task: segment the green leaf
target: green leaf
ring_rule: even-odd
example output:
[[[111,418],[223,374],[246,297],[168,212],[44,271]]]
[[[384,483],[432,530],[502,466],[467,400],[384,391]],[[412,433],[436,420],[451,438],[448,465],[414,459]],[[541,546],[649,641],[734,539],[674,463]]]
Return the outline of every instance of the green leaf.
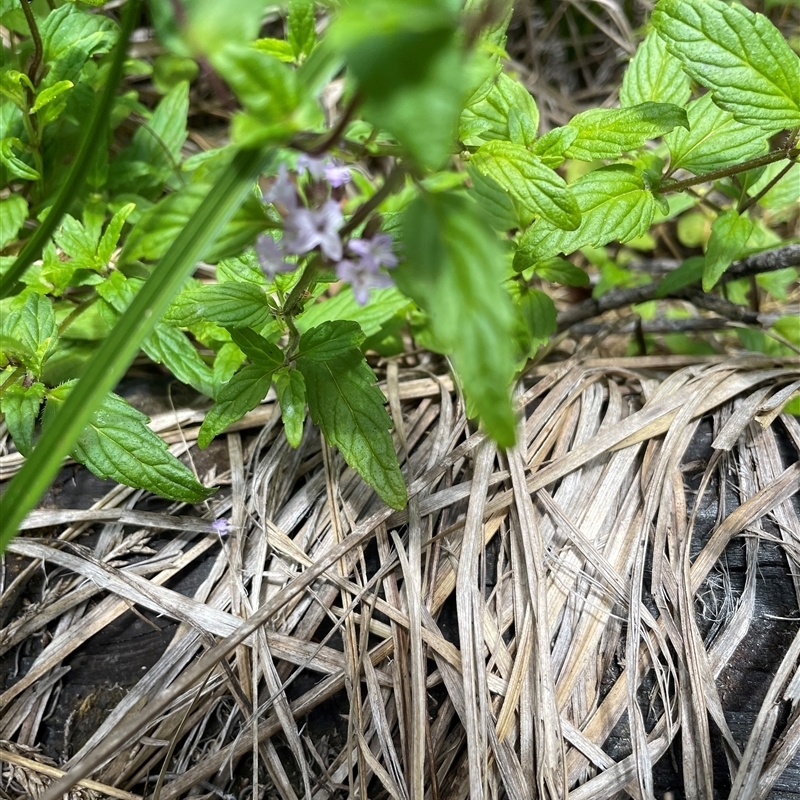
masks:
[[[294,50],[288,41],[281,39],[267,37],[256,40],[252,46],[257,50],[277,59],[282,62],[294,62],[296,57]]]
[[[35,91],[35,88],[29,78],[26,74],[17,70],[9,69],[4,69],[0,74],[0,93],[8,98],[20,109],[24,112],[28,108],[27,103],[26,90]]]
[[[532,145],[539,125],[539,112],[533,97],[520,82],[501,72],[488,94],[479,101],[467,106],[461,114],[459,126],[459,136],[465,143],[476,144],[495,139],[510,141],[525,145]]]
[[[741,254],[753,230],[753,221],[747,216],[740,216],[735,209],[730,209],[720,214],[712,223],[710,236],[707,244],[702,283],[702,287],[705,292],[710,291],[735,259]]]
[[[532,153],[540,158],[545,165],[552,168],[560,166],[566,158],[565,153],[579,133],[576,129],[570,126],[564,126],[553,129],[537,140],[532,149]]]
[[[191,0],[183,4],[186,9],[186,13],[185,39],[193,50],[213,57],[230,42],[236,44],[250,42],[255,39],[258,34],[265,8],[265,0],[239,0],[234,9],[216,0]]]
[[[0,200],[0,248],[4,248],[8,244],[15,241],[28,215],[28,203],[20,194],[12,194],[8,197]]]
[[[763,208],[774,210],[790,207],[800,201],[800,179],[798,175],[799,168],[796,163],[761,198],[757,203]],[[784,170],[787,165],[786,162],[777,162],[766,167],[761,175],[747,190],[748,195],[755,196],[766,187],[768,183]]]
[[[741,123],[755,126],[772,133],[800,125],[800,61],[783,36],[766,17],[752,12],[738,3],[729,4],[718,0],[660,0],[653,11],[652,23],[670,51],[681,60],[687,73],[702,85],[710,89],[715,103],[730,113]]]
[[[53,236],[55,243],[73,260],[73,267],[95,268],[96,264],[96,257],[97,239],[78,221],[66,213],[62,219],[59,227]]]
[[[305,412],[306,396],[305,383],[302,373],[295,369],[285,367],[275,371],[274,379],[286,437],[291,447],[297,448],[302,440]]]
[[[127,219],[136,207],[134,203],[129,203],[124,205],[117,211],[109,222],[97,246],[97,261],[102,265],[107,266],[118,244],[122,229]]]
[[[655,31],[651,31],[639,46],[625,73],[620,91],[620,105],[624,107],[634,106],[647,102],[668,103],[683,107],[689,99],[691,92],[691,79],[683,69],[682,62],[668,51],[664,41]]]
[[[39,181],[41,177],[38,171],[31,167],[15,155],[14,149],[20,150],[24,150],[24,145],[17,137],[7,137],[0,140],[0,163],[4,164],[11,176],[29,180]]]
[[[120,258],[124,263],[139,259],[157,260],[161,258],[186,225],[208,193],[210,186],[202,184],[194,184],[165,197],[142,215],[128,236]],[[265,227],[267,220],[264,207],[254,195],[247,198],[227,225],[222,234],[202,257],[212,262],[237,253],[252,242]]]
[[[210,320],[220,325],[230,327],[247,327],[260,328],[270,320],[270,314],[263,289],[251,284],[229,282],[222,284],[207,285],[183,291],[169,308],[164,318],[165,322],[182,327],[186,327],[203,320]]]
[[[409,300],[393,287],[371,291],[369,302],[365,307],[357,302],[350,287],[346,287],[332,297],[328,297],[323,301],[309,306],[296,320],[297,329],[304,332],[328,320],[349,320],[358,323],[365,337],[371,336],[379,331],[384,324],[409,306]]]
[[[228,383],[236,372],[242,365],[245,359],[245,355],[238,346],[231,342],[227,342],[221,346],[216,355],[213,366],[213,378],[215,389],[214,396],[216,396],[221,388]]]
[[[308,329],[301,337],[298,348],[297,356],[310,361],[324,362],[347,353],[353,349],[357,349],[364,340],[365,336],[359,325],[355,322],[334,320],[324,322],[313,328]]]
[[[319,426],[328,442],[338,448],[346,461],[377,493],[391,508],[400,509],[407,504],[407,493],[389,431],[392,423],[384,406],[384,397],[375,384],[375,376],[358,347],[350,347],[325,360],[303,357],[297,358],[297,366],[305,382],[309,410],[313,421]],[[319,338],[318,327],[301,336],[300,352],[321,354],[315,341]],[[319,328],[325,328],[336,340],[343,341],[351,336],[354,323],[343,322],[341,333],[336,323],[325,323]]]
[[[198,445],[202,449],[208,446],[212,439],[257,406],[266,396],[271,385],[272,371],[266,371],[261,365],[253,364],[245,367],[231,378],[227,385],[218,391],[215,404],[208,412],[201,426],[198,436]]]
[[[760,128],[736,121],[731,113],[722,109],[713,102],[709,93],[687,105],[689,130],[677,129],[665,135],[664,140],[670,151],[670,173],[683,168],[698,175],[741,163],[766,152],[768,145],[764,131]]]
[[[534,289],[528,289],[519,298],[519,311],[528,333],[530,350],[534,351],[548,342],[551,336],[557,331],[557,315],[555,306],[551,298],[544,292]]]
[[[315,17],[313,0],[290,0],[288,8],[287,25],[287,40],[293,51],[295,59],[299,61],[310,54],[316,42]]]
[[[470,194],[478,203],[485,219],[495,230],[506,231],[519,226],[520,222],[512,201],[509,196],[494,179],[483,174],[469,164],[466,169],[472,183]]]
[[[522,204],[528,211],[552,222],[556,227],[573,230],[580,224],[580,214],[577,204],[563,179],[523,146],[509,142],[491,141],[481,146],[469,161],[476,169],[493,180]]]
[[[590,282],[589,276],[584,270],[577,267],[570,262],[560,258],[556,257],[535,263],[533,272],[544,280],[565,285],[579,287],[588,286]]]
[[[586,161],[618,157],[623,153],[639,149],[647,140],[659,137],[679,126],[688,128],[686,113],[681,107],[667,103],[645,102],[635,106],[617,109],[592,109],[577,115],[570,121],[569,126],[577,130],[578,134],[565,153],[568,157]]]
[[[575,231],[564,231],[545,219],[537,220],[522,236],[520,248],[530,253],[537,261],[561,254],[570,254],[587,245],[598,247],[614,240],[624,242],[642,235],[649,229],[657,206],[652,194],[645,187],[641,175],[630,165],[613,165],[592,171],[578,179],[569,187],[581,213],[581,223]]]
[[[284,354],[277,346],[247,327],[228,329],[232,340],[250,360],[254,364],[265,370],[273,371],[284,363]]]
[[[665,297],[685,287],[693,284],[699,282],[702,278],[705,262],[704,258],[700,256],[693,256],[682,262],[678,267],[667,274],[659,283],[656,293],[657,298]]]
[[[216,266],[216,278],[219,283],[232,282],[246,282],[266,289],[268,283],[257,259],[253,249],[248,249],[244,253],[232,258],[221,260]]]
[[[159,323],[143,343],[141,348],[154,363],[163,363],[175,378],[191,386],[201,393],[211,397],[215,397],[215,382],[211,368],[203,361],[198,352],[184,333],[173,327]]]
[[[450,153],[456,138],[458,119],[465,87],[464,59],[457,37],[457,19],[452,4],[446,0],[355,0],[343,9],[329,29],[326,39],[344,56],[348,67],[357,80],[359,92],[364,99],[363,112],[364,118],[393,135],[421,166],[438,169]]]
[[[421,195],[405,210],[403,225],[406,260],[392,271],[397,286],[427,312],[432,333],[452,358],[466,395],[475,407],[488,433],[502,446],[510,446],[515,438],[515,421],[509,397],[509,388],[514,372],[514,312],[508,295],[502,286],[506,271],[506,254],[494,231],[481,218],[479,208],[466,198],[453,195]]]
[[[60,97],[74,86],[73,82],[68,80],[62,80],[38,92],[34,103],[30,110],[35,113]]]
[[[43,383],[35,382],[28,386],[17,383],[12,384],[6,388],[0,400],[0,409],[3,413],[8,430],[19,452],[26,457],[30,455],[33,447],[33,435],[41,404],[44,398],[46,389]]]
[[[10,337],[22,346],[23,351],[18,353],[25,367],[37,377],[41,375],[44,363],[58,345],[58,334],[52,302],[47,298],[31,291],[21,307],[3,316],[2,329],[3,338]],[[3,343],[3,350],[7,349],[9,344]]]
[[[192,503],[202,501],[216,491],[202,486],[189,469],[170,453],[166,444],[147,426],[148,418],[117,395],[111,393],[103,401],[78,439],[71,456],[101,478],[114,480],[132,487],[144,489],[169,499]],[[71,381],[49,391],[43,419],[43,429],[52,424],[57,411],[64,403],[75,382]]]

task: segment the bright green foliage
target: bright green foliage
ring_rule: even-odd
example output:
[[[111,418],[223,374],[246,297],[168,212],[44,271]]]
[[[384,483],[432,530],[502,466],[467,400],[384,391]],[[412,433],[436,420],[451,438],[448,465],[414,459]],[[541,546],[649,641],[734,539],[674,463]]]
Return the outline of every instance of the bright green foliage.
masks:
[[[645,188],[641,174],[630,165],[615,165],[595,170],[580,178],[569,187],[581,213],[581,222],[576,230],[564,230],[543,219],[538,220],[524,233],[519,247],[537,260],[549,258],[561,253],[568,254],[587,245],[597,247],[616,240],[623,242],[644,235],[651,223],[657,206],[652,193]]]
[[[590,281],[588,274],[565,259],[554,257],[536,263],[533,270],[535,274],[544,280],[565,285],[579,287],[589,285]]]
[[[28,211],[28,204],[22,196],[18,195],[13,195],[4,199],[0,199],[0,248],[2,248],[16,239],[27,217]]]
[[[92,417],[70,454],[73,459],[86,466],[97,476],[147,490],[172,500],[194,503],[209,497],[216,490],[203,487],[190,470],[168,452],[167,445],[147,427],[148,418],[116,394],[109,394]],[[73,381],[48,391],[43,421],[45,429],[54,421],[56,411],[62,406],[74,385]]]
[[[291,47],[295,60],[299,61],[308,56],[314,47],[316,38],[314,4],[313,0],[290,0],[287,19],[287,42]]]
[[[372,291],[368,305],[362,306],[355,301],[351,287],[347,287],[334,296],[310,306],[297,320],[298,331],[304,332],[326,321],[337,320],[349,320],[357,323],[366,337],[371,336],[379,331],[383,325],[409,307],[410,301],[394,287]]]
[[[342,10],[328,34],[333,44],[342,53],[364,99],[363,115],[366,119],[393,135],[407,150],[411,157],[423,166],[434,168],[441,166],[449,152],[455,138],[462,97],[465,90],[462,52],[456,37],[456,18],[451,4],[445,0],[355,0]]]
[[[620,104],[625,108],[648,102],[667,103],[685,107],[691,92],[691,82],[689,76],[683,69],[681,61],[667,50],[664,40],[652,31],[640,45],[626,70],[620,92]]]
[[[577,115],[570,121],[569,126],[577,131],[577,136],[565,151],[568,157],[586,161],[615,158],[626,152],[637,150],[649,139],[657,138],[679,126],[688,127],[686,112],[680,107],[667,103],[644,102],[638,105],[619,109],[593,109]]]
[[[560,166],[566,158],[565,152],[578,136],[578,130],[570,126],[564,126],[553,129],[536,141],[532,149],[533,154],[539,157],[543,163],[552,168]]]
[[[557,315],[555,305],[549,295],[537,289],[529,289],[521,293],[518,303],[519,312],[524,325],[524,337],[526,341],[528,353],[535,353],[538,348],[547,343],[556,330]]]
[[[302,373],[297,370],[286,367],[278,370],[273,375],[286,437],[291,447],[297,448],[301,442],[305,417],[305,399],[306,395],[305,382]]]
[[[529,152],[524,146],[508,142],[493,141],[481,146],[470,162],[480,172],[493,180],[520,203],[527,210],[561,228],[573,230],[580,224],[580,212],[576,202],[563,179],[553,170],[543,164],[541,160]]]
[[[344,322],[326,322],[304,334],[300,339],[297,366],[304,379],[311,418],[321,429],[327,441],[338,448],[346,460],[391,508],[401,509],[407,504],[407,493],[389,431],[392,423],[384,406],[385,399],[375,384],[375,376],[357,345],[364,339],[356,323]]]
[[[277,346],[255,332],[247,328],[231,328],[229,332],[233,341],[250,360],[253,364],[271,372],[284,363],[283,353]]]
[[[539,112],[533,98],[524,86],[504,73],[500,73],[491,89],[485,97],[467,106],[461,114],[459,126],[459,138],[467,144],[479,144],[483,142],[496,139],[515,142],[527,146],[533,144],[539,124]]]
[[[269,322],[270,316],[263,289],[248,283],[229,282],[221,284],[203,286],[183,291],[173,303],[164,318],[166,322],[177,326],[186,327],[203,320],[211,320],[222,326],[233,327],[251,327],[258,328]]]
[[[730,265],[742,252],[753,230],[753,222],[746,216],[740,216],[735,209],[730,209],[719,215],[712,225],[710,238],[707,245],[702,282],[703,290],[710,291]]]
[[[22,455],[27,457],[32,452],[34,430],[41,404],[44,399],[46,388],[42,382],[35,382],[27,386],[20,384],[13,384],[9,386],[0,398],[0,410],[4,414],[7,427],[17,449]]]
[[[253,364],[245,367],[233,376],[226,386],[218,392],[215,403],[207,414],[201,426],[198,436],[198,445],[202,448],[206,448],[212,439],[255,407],[267,396],[272,380],[272,371],[265,371],[261,365]]]
[[[519,225],[520,221],[513,202],[510,197],[497,182],[487,175],[483,175],[474,165],[469,164],[467,170],[472,185],[470,194],[477,202],[484,218],[495,230],[506,231]]]
[[[742,162],[766,152],[767,144],[765,133],[761,128],[738,122],[731,113],[722,109],[713,102],[709,93],[687,105],[688,130],[677,128],[663,137],[670,150],[670,173],[681,168],[699,174],[709,172]]]
[[[717,105],[730,112],[740,122],[774,132],[800,125],[800,61],[779,31],[762,15],[753,13],[738,3],[729,4],[719,0],[660,0],[653,12],[652,23],[670,51],[681,60],[687,73],[702,85],[710,89]]]
[[[5,355],[11,354],[19,359],[24,366],[35,376],[41,376],[44,363],[57,347],[58,335],[52,302],[47,298],[35,293],[30,293],[23,304],[4,315],[0,329],[0,351]]]
[[[512,336],[514,318],[510,300],[500,283],[505,275],[505,256],[496,235],[481,219],[475,206],[462,197],[441,194],[420,196],[407,210],[404,217],[404,238],[406,261],[394,271],[398,287],[413,299],[429,316],[431,332],[452,357],[466,395],[473,405],[488,433],[503,446],[511,446],[515,437],[515,423],[509,396],[509,386],[515,369]]]

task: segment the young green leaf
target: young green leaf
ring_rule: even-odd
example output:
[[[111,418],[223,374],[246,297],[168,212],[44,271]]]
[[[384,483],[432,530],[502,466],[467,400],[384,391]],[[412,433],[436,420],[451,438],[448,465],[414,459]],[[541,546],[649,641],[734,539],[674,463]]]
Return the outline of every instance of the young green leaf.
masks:
[[[324,361],[302,356],[297,359],[297,366],[304,379],[311,418],[319,426],[328,442],[338,448],[347,462],[377,493],[392,508],[401,509],[407,504],[407,492],[389,431],[392,423],[384,406],[385,399],[375,384],[375,376],[358,347],[351,347]],[[300,352],[320,354],[319,348],[310,339],[317,339],[319,329],[313,329],[300,338]],[[351,334],[353,323],[338,323],[346,327],[339,331],[336,323],[323,323],[323,327],[341,342]]]
[[[349,320],[357,323],[366,338],[378,332],[385,323],[410,306],[409,300],[394,287],[372,290],[368,304],[364,306],[357,302],[350,287],[346,287],[332,297],[327,297],[325,301],[311,305],[295,320],[299,331],[304,332],[328,320]]]
[[[260,328],[270,320],[270,314],[264,290],[252,284],[246,283],[226,282],[228,283],[208,285],[185,290],[179,295],[169,308],[163,320],[167,323],[181,327],[186,327],[203,320],[210,320],[222,326],[242,328],[248,327]]]
[[[288,9],[287,24],[287,40],[293,51],[295,59],[299,61],[310,53],[316,42],[314,0],[290,0]]]
[[[634,106],[616,109],[591,109],[572,118],[568,126],[577,130],[577,136],[566,151],[568,157],[586,161],[618,157],[623,153],[639,149],[647,140],[659,137],[679,126],[689,128],[686,113],[681,107],[667,103],[645,102]]]
[[[569,187],[581,213],[581,223],[576,230],[566,231],[544,219],[539,219],[524,233],[520,242],[520,248],[537,260],[549,258],[560,253],[569,254],[586,245],[598,247],[615,240],[624,242],[642,235],[647,231],[652,221],[656,206],[652,193],[645,188],[642,177],[639,172],[629,165],[613,165],[595,170],[579,178]]]
[[[20,194],[13,194],[8,197],[0,200],[0,249],[17,239],[19,233],[28,215],[28,203]]]
[[[246,413],[253,409],[267,396],[272,380],[272,371],[267,371],[261,366],[253,364],[243,368],[217,393],[216,402],[208,412],[201,426],[198,436],[198,444],[201,449],[207,447],[211,440],[231,424],[242,418]]]
[[[294,62],[296,57],[293,49],[289,42],[282,39],[267,37],[256,40],[252,46],[257,50],[264,53],[285,63]]]
[[[52,303],[49,299],[34,292],[30,292],[22,306],[4,315],[2,322],[3,338],[10,337],[23,349],[17,353],[25,367],[37,377],[41,376],[44,363],[56,348],[58,339],[57,327]],[[17,349],[11,348],[4,342],[3,349]]]
[[[539,124],[539,111],[533,98],[526,88],[520,82],[501,72],[487,95],[479,101],[467,106],[461,114],[459,132],[459,136],[466,144],[477,144],[496,139],[515,142],[526,145],[533,144]],[[512,123],[510,116],[513,111],[516,118]],[[512,135],[512,125],[517,136]]]
[[[53,239],[58,246],[70,257],[73,263],[73,268],[86,268],[91,269],[96,266],[96,258],[97,238],[78,221],[68,214],[64,214],[60,226],[54,234]]]
[[[366,337],[357,322],[341,320],[324,321],[319,325],[306,331],[301,337],[298,347],[297,355],[308,360],[323,362],[347,353],[353,349],[358,348]]]
[[[432,333],[447,353],[451,354],[466,395],[474,405],[487,431],[502,446],[511,446],[515,437],[515,421],[509,397],[509,387],[513,376],[515,355],[513,341],[514,315],[509,296],[501,285],[506,273],[506,255],[496,233],[481,219],[479,208],[466,198],[447,194],[421,195],[405,211],[403,224],[406,260],[392,272],[399,289],[416,301],[428,315]]]
[[[469,161],[478,171],[492,179],[522,204],[525,209],[551,222],[559,228],[573,230],[580,224],[580,214],[577,204],[565,182],[555,171],[545,165],[525,147],[508,142],[492,141],[481,146]]]
[[[688,130],[676,129],[665,135],[664,140],[670,151],[670,173],[682,169],[701,174],[741,163],[764,153],[768,147],[766,134],[762,129],[736,121],[731,113],[722,109],[713,102],[709,93],[687,105],[687,114],[690,126]]]
[[[738,3],[727,4],[721,0],[660,0],[653,11],[652,23],[670,51],[682,61],[685,70],[694,79],[711,90],[714,101],[741,123],[758,127],[770,133],[800,125],[800,61],[783,36],[766,17],[752,12]]]
[[[28,386],[17,383],[12,384],[6,388],[0,400],[0,409],[4,415],[7,428],[19,452],[24,456],[29,456],[33,446],[33,436],[35,425],[45,394],[45,387],[43,383],[35,382]]]
[[[685,107],[691,93],[691,79],[683,69],[682,62],[668,51],[663,40],[655,31],[651,31],[639,46],[625,73],[620,91],[620,106],[629,107],[648,102],[667,103]]]
[[[578,130],[568,125],[553,129],[537,140],[532,149],[532,153],[540,159],[547,167],[556,168],[564,162],[566,151],[578,135]]]
[[[278,347],[254,331],[246,327],[234,328],[228,328],[232,340],[250,360],[254,364],[265,370],[273,371],[284,363],[284,355]]]
[[[284,367],[275,372],[274,379],[286,437],[291,447],[297,448],[302,440],[303,428],[305,417],[306,392],[304,379],[302,373],[295,369]]]
[[[109,222],[97,246],[97,252],[96,257],[99,264],[107,266],[118,244],[122,229],[127,219],[136,207],[134,203],[127,203],[120,208],[113,216]]]
[[[537,262],[534,266],[534,273],[543,280],[564,285],[578,287],[588,286],[590,282],[588,274],[565,259],[556,257]]]
[[[73,82],[68,80],[62,80],[38,92],[33,105],[30,109],[32,113],[36,113],[47,106],[73,88]]]
[[[141,488],[172,500],[194,503],[209,497],[215,490],[202,486],[189,469],[170,453],[166,444],[147,426],[148,418],[117,395],[111,393],[103,401],[78,439],[70,455],[100,478],[113,480],[137,488]],[[47,401],[43,418],[43,428],[48,428],[76,381],[71,381],[47,392]]]
[[[467,165],[467,171],[472,185],[470,194],[477,202],[486,220],[496,231],[507,231],[520,225],[520,221],[512,200],[496,181],[490,177],[483,174],[472,165]]]
[[[35,181],[40,180],[41,177],[39,172],[14,154],[14,149],[25,151],[25,146],[19,138],[15,137],[7,137],[0,140],[0,161],[12,176]]]
[[[753,221],[747,216],[740,216],[735,209],[730,209],[720,214],[712,223],[710,236],[707,244],[703,274],[702,287],[705,292],[710,291],[735,259],[741,254],[753,230]]]

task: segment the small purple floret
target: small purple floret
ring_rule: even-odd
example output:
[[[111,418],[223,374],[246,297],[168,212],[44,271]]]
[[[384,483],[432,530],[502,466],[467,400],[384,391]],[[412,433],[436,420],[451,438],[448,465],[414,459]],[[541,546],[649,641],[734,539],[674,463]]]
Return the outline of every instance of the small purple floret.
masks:
[[[343,250],[338,231],[344,221],[341,211],[336,201],[328,200],[319,210],[315,211],[303,208],[296,210],[286,221],[284,229],[284,248],[287,252],[299,255],[304,254],[319,246],[324,255],[333,262],[341,259]]]
[[[272,281],[277,273],[290,272],[297,268],[295,263],[287,262],[284,258],[284,254],[279,243],[274,240],[269,234],[263,234],[257,237],[255,248],[257,257],[262,270],[268,280]]]
[[[387,234],[377,234],[371,239],[351,239],[348,244],[348,249],[357,255],[375,270],[381,267],[392,268],[397,266],[398,260],[392,250],[392,238]]]
[[[354,297],[360,305],[366,305],[369,299],[369,293],[371,289],[387,288],[393,285],[392,279],[386,274],[376,269],[365,258],[354,261],[346,259],[339,262],[336,267],[336,274],[339,279],[350,284],[352,288]]]

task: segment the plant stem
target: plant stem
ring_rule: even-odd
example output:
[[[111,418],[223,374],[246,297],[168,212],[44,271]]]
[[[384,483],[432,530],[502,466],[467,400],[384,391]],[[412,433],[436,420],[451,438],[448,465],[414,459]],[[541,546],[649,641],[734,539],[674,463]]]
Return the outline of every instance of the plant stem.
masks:
[[[373,211],[377,209],[384,200],[398,188],[405,174],[405,167],[401,164],[396,164],[380,188],[364,203],[356,210],[350,219],[342,228],[340,232],[342,237],[348,235],[370,216]]]
[[[29,3],[23,0],[20,4],[27,23],[29,27],[34,44],[34,53],[28,68],[28,76],[34,86],[38,83],[37,77],[43,54],[43,47],[39,29]],[[33,98],[30,89],[27,90],[31,96],[29,99],[29,106],[33,104]]]

